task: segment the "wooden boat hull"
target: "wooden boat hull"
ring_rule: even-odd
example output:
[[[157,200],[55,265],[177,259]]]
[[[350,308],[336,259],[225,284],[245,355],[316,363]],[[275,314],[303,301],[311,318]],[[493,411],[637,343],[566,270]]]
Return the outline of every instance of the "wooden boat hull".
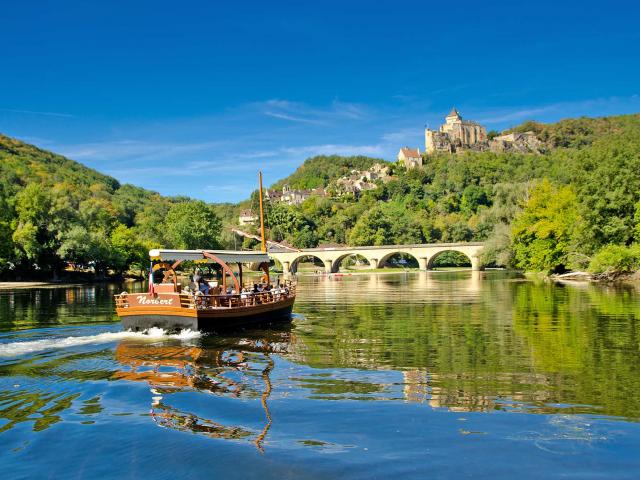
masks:
[[[146,307],[140,306],[116,309],[125,330],[139,331],[154,327],[170,330],[178,330],[185,329],[209,331],[226,331],[253,325],[257,325],[290,320],[295,297],[291,297],[281,301],[238,308],[227,308],[199,309],[156,307],[152,306]]]

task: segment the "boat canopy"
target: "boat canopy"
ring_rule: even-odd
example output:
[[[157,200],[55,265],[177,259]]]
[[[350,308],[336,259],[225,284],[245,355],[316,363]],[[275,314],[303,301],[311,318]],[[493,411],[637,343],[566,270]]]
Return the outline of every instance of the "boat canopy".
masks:
[[[268,254],[263,252],[253,251],[212,250],[180,250],[158,249],[153,249],[148,252],[152,260],[171,261],[191,261],[211,263],[216,263],[216,260],[207,256],[210,255],[226,263],[251,263],[256,262],[261,263],[270,261]]]

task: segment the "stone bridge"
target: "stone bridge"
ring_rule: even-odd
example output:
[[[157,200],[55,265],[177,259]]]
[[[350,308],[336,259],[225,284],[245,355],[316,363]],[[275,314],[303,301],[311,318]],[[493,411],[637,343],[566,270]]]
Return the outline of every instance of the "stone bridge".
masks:
[[[295,251],[276,249],[269,251],[269,255],[281,263],[285,274],[296,273],[299,261],[306,257],[316,257],[324,263],[325,270],[328,274],[338,272],[341,262],[350,256],[357,255],[364,257],[372,269],[382,266],[392,256],[396,254],[406,254],[414,257],[417,261],[421,270],[427,270],[433,268],[434,261],[439,254],[448,251],[454,251],[466,255],[469,259],[473,270],[480,270],[479,254],[485,243],[468,243],[449,243],[406,245],[368,246],[358,247],[314,248]]]

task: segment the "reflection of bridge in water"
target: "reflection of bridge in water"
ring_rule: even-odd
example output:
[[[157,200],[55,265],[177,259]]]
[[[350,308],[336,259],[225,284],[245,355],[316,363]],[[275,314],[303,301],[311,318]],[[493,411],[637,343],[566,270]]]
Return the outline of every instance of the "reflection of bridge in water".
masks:
[[[378,246],[350,247],[320,248],[303,249],[296,251],[274,249],[269,252],[270,256],[279,261],[282,265],[284,274],[295,273],[299,262],[306,257],[315,257],[323,262],[326,273],[334,273],[338,272],[342,261],[349,257],[356,256],[364,257],[372,269],[383,266],[389,258],[400,253],[412,256],[416,259],[421,270],[427,270],[432,269],[436,258],[444,252],[458,252],[468,257],[471,265],[472,270],[480,270],[479,255],[485,243],[479,242],[474,243],[466,242],[464,243],[452,243]]]

